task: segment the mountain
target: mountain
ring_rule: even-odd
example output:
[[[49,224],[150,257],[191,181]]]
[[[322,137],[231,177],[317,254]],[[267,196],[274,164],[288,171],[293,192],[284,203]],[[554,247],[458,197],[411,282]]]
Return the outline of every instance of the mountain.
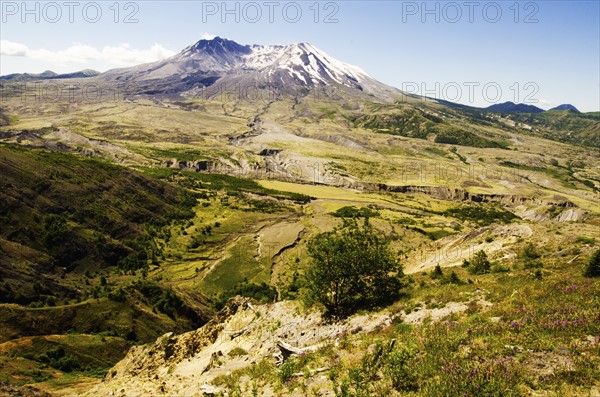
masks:
[[[53,78],[59,74],[49,70],[47,70],[39,74],[27,73],[17,73],[6,75],[0,76],[0,80],[26,81],[35,80],[46,79]]]
[[[491,112],[504,113],[540,113],[544,112],[544,110],[535,106],[531,105],[521,104],[522,103],[517,104],[509,101],[504,103],[498,104],[494,104],[484,109]]]
[[[569,110],[577,112],[579,112],[579,110],[574,106],[570,104],[563,104],[548,110],[552,111],[555,110],[560,111]]]
[[[100,73],[94,70],[88,69],[84,70],[70,73],[62,74],[58,74],[52,71],[48,70],[44,72],[39,74],[23,73],[18,73],[0,76],[0,80],[23,81],[45,80],[52,79],[61,79],[84,78],[93,77],[99,75]]]
[[[79,78],[84,78],[93,77],[99,75],[100,73],[94,70],[90,69],[86,69],[76,72],[75,72],[63,74],[58,75],[51,78],[58,79]]]
[[[297,88],[312,89],[316,87],[332,86],[384,96],[401,92],[376,80],[359,68],[337,60],[310,44],[304,43],[285,45],[242,45],[227,39],[217,37],[211,40],[201,40],[168,59],[129,68],[111,70],[99,76],[104,79],[132,82],[144,87],[142,91],[147,94],[174,93],[198,94],[204,89],[217,83],[230,87],[237,86],[246,87],[250,86],[284,89]]]

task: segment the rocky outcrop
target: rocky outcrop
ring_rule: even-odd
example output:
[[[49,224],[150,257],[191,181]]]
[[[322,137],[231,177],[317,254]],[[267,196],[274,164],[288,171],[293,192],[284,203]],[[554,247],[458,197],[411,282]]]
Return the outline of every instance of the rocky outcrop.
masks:
[[[551,206],[542,206],[534,208],[528,208],[523,205],[515,207],[514,213],[521,218],[524,219],[536,222],[552,221],[559,222],[577,222],[585,220],[588,215],[588,212],[580,208],[565,208],[557,214],[557,211]]]
[[[301,355],[325,347],[333,349],[338,354],[348,354],[339,347],[342,340],[351,341],[354,335],[367,334],[390,326],[397,321],[407,322],[417,326],[427,319],[439,321],[450,314],[465,311],[471,303],[481,306],[490,305],[480,296],[474,295],[468,302],[458,303],[450,302],[443,307],[434,308],[420,307],[408,313],[386,311],[358,314],[338,322],[324,321],[320,312],[301,308],[299,302],[283,301],[271,304],[254,306],[248,298],[236,297],[229,301],[225,308],[203,327],[198,330],[179,335],[165,334],[153,344],[133,347],[124,359],[111,369],[101,383],[95,386],[84,395],[91,397],[102,396],[140,397],[161,395],[176,396],[227,395],[222,384],[216,380],[237,370],[246,368],[266,360],[272,371],[277,371],[279,366],[291,355]],[[240,378],[239,390],[243,396],[254,395],[269,397],[277,394],[269,384],[261,385],[254,391],[253,378]],[[294,376],[319,377],[330,367],[324,366]],[[324,382],[318,395],[333,395],[330,382]]]
[[[372,189],[374,190],[397,193],[417,194],[419,193],[428,195],[434,198],[445,200],[460,201],[469,200],[469,194],[466,190],[451,188],[443,186],[424,186],[402,185],[398,186],[382,184],[376,184]]]
[[[272,149],[264,148],[266,149],[262,149],[259,153],[260,156],[274,156],[282,152],[282,150],[278,149]]]
[[[219,161],[209,160],[204,160],[180,161],[174,158],[169,160],[164,161],[161,165],[165,167],[172,168],[189,171],[194,171],[198,172],[202,171],[207,172],[224,173],[228,173],[234,171],[232,167]]]
[[[158,369],[174,365],[193,356],[205,347],[214,343],[219,335],[223,330],[228,319],[235,315],[238,311],[248,309],[249,299],[239,297],[229,301],[225,308],[202,327],[194,331],[181,335],[175,335],[171,332],[162,336],[153,344],[132,347],[125,358],[121,361],[105,376],[105,380],[109,380],[114,377],[121,376],[129,376],[153,378],[162,371]]]
[[[329,343],[353,330],[368,332],[391,324],[392,319],[387,312],[356,315],[339,323],[324,323],[319,312],[301,310],[296,302],[284,301],[268,305],[253,306],[248,298],[236,297],[229,301],[225,308],[200,329],[180,335],[165,334],[152,344],[133,347],[124,359],[110,370],[101,383],[88,392],[86,396],[116,395],[129,397],[155,395],[184,396],[194,395],[198,389],[218,391],[211,384],[215,377],[226,374],[234,369],[243,368],[265,359],[271,360],[274,365],[277,361],[276,353],[280,353],[280,346],[292,346],[300,351],[310,350],[322,343]],[[241,356],[230,354],[234,350],[245,352]],[[266,392],[258,395],[274,395]]]
[[[572,222],[584,220],[587,214],[584,210],[577,208],[570,208],[557,215],[554,219],[555,221],[560,222]]]
[[[67,129],[42,128],[38,130],[6,131],[0,133],[0,140],[7,143],[15,143],[49,149],[55,151],[60,151],[76,153],[89,157],[103,157],[121,163],[129,163],[134,162],[143,164],[146,159],[122,147],[105,140],[94,139],[86,137],[80,134],[72,132]]]
[[[398,185],[376,184],[362,184],[363,190],[369,190],[399,193],[414,194],[425,194],[437,199],[456,201],[468,201],[481,203],[492,202],[504,205],[520,205],[527,204],[540,206],[541,205],[549,205],[564,208],[576,208],[574,203],[561,196],[556,195],[548,197],[533,197],[516,195],[494,194],[472,193],[466,190],[441,186]]]

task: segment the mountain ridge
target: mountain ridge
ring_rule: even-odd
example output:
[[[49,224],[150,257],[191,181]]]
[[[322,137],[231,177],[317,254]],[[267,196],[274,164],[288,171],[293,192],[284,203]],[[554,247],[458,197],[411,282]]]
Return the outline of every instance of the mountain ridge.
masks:
[[[545,111],[537,106],[520,103],[516,103],[509,101],[505,102],[496,104],[486,107],[485,110],[501,113],[541,113]]]
[[[61,79],[84,78],[94,77],[100,75],[101,73],[97,71],[90,69],[85,69],[79,71],[67,73],[59,74],[50,70],[47,70],[43,72],[38,74],[32,73],[16,73],[0,76],[0,80],[25,81],[45,80],[54,79]]]

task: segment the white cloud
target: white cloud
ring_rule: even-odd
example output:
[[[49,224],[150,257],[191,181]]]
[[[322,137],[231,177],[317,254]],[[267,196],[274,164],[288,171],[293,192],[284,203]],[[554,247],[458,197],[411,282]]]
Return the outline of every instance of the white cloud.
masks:
[[[44,49],[30,49],[26,45],[6,40],[0,40],[0,55],[7,56],[15,56],[61,64],[80,63],[95,61],[102,61],[121,66],[127,66],[150,62],[166,58],[176,53],[165,48],[161,45],[156,43],[148,49],[133,49],[128,43],[123,43],[116,46],[106,46],[100,49],[87,45],[79,43],[75,43],[63,50],[55,51],[51,51]]]
[[[7,40],[0,40],[0,55],[17,56],[26,56],[27,50],[28,52],[28,47],[22,44],[18,43],[11,42]]]
[[[202,34],[200,38],[202,40],[211,40],[218,36],[215,35],[210,33],[208,33],[206,32]]]

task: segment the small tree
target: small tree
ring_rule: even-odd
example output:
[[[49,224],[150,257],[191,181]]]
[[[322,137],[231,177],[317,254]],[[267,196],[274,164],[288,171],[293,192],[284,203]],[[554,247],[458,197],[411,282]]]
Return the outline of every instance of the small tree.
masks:
[[[443,273],[442,269],[439,264],[437,264],[432,272],[430,276],[433,279],[438,279],[443,277]]]
[[[590,259],[586,268],[584,275],[586,277],[600,277],[600,249],[597,249]]]
[[[343,316],[361,308],[368,308],[391,301],[399,296],[401,286],[400,279],[403,275],[402,268],[389,246],[389,240],[377,232],[365,217],[363,225],[359,225],[356,219],[344,219],[342,225],[329,232],[319,234],[308,242],[308,250],[312,260],[306,272],[307,297],[310,302],[318,302],[324,305],[330,315]]]
[[[469,272],[476,275],[481,274],[490,273],[491,265],[486,254],[483,250],[479,250],[481,251],[476,252],[471,261],[469,262],[468,269]]]
[[[523,249],[520,255],[524,263],[524,268],[542,268],[542,263],[538,260],[541,256],[536,247],[536,246],[529,242]]]
[[[66,219],[63,216],[54,214],[49,214],[44,216],[42,227],[43,231],[42,240],[43,245],[48,249],[55,249],[58,245],[64,244],[64,240],[68,233],[68,228]]]
[[[457,284],[462,284],[462,282],[456,272],[453,270],[447,278],[448,279],[446,279],[448,283]]]
[[[541,255],[539,253],[535,245],[531,244],[533,243],[529,243],[523,248],[522,255],[525,260],[534,260],[540,258]]]

